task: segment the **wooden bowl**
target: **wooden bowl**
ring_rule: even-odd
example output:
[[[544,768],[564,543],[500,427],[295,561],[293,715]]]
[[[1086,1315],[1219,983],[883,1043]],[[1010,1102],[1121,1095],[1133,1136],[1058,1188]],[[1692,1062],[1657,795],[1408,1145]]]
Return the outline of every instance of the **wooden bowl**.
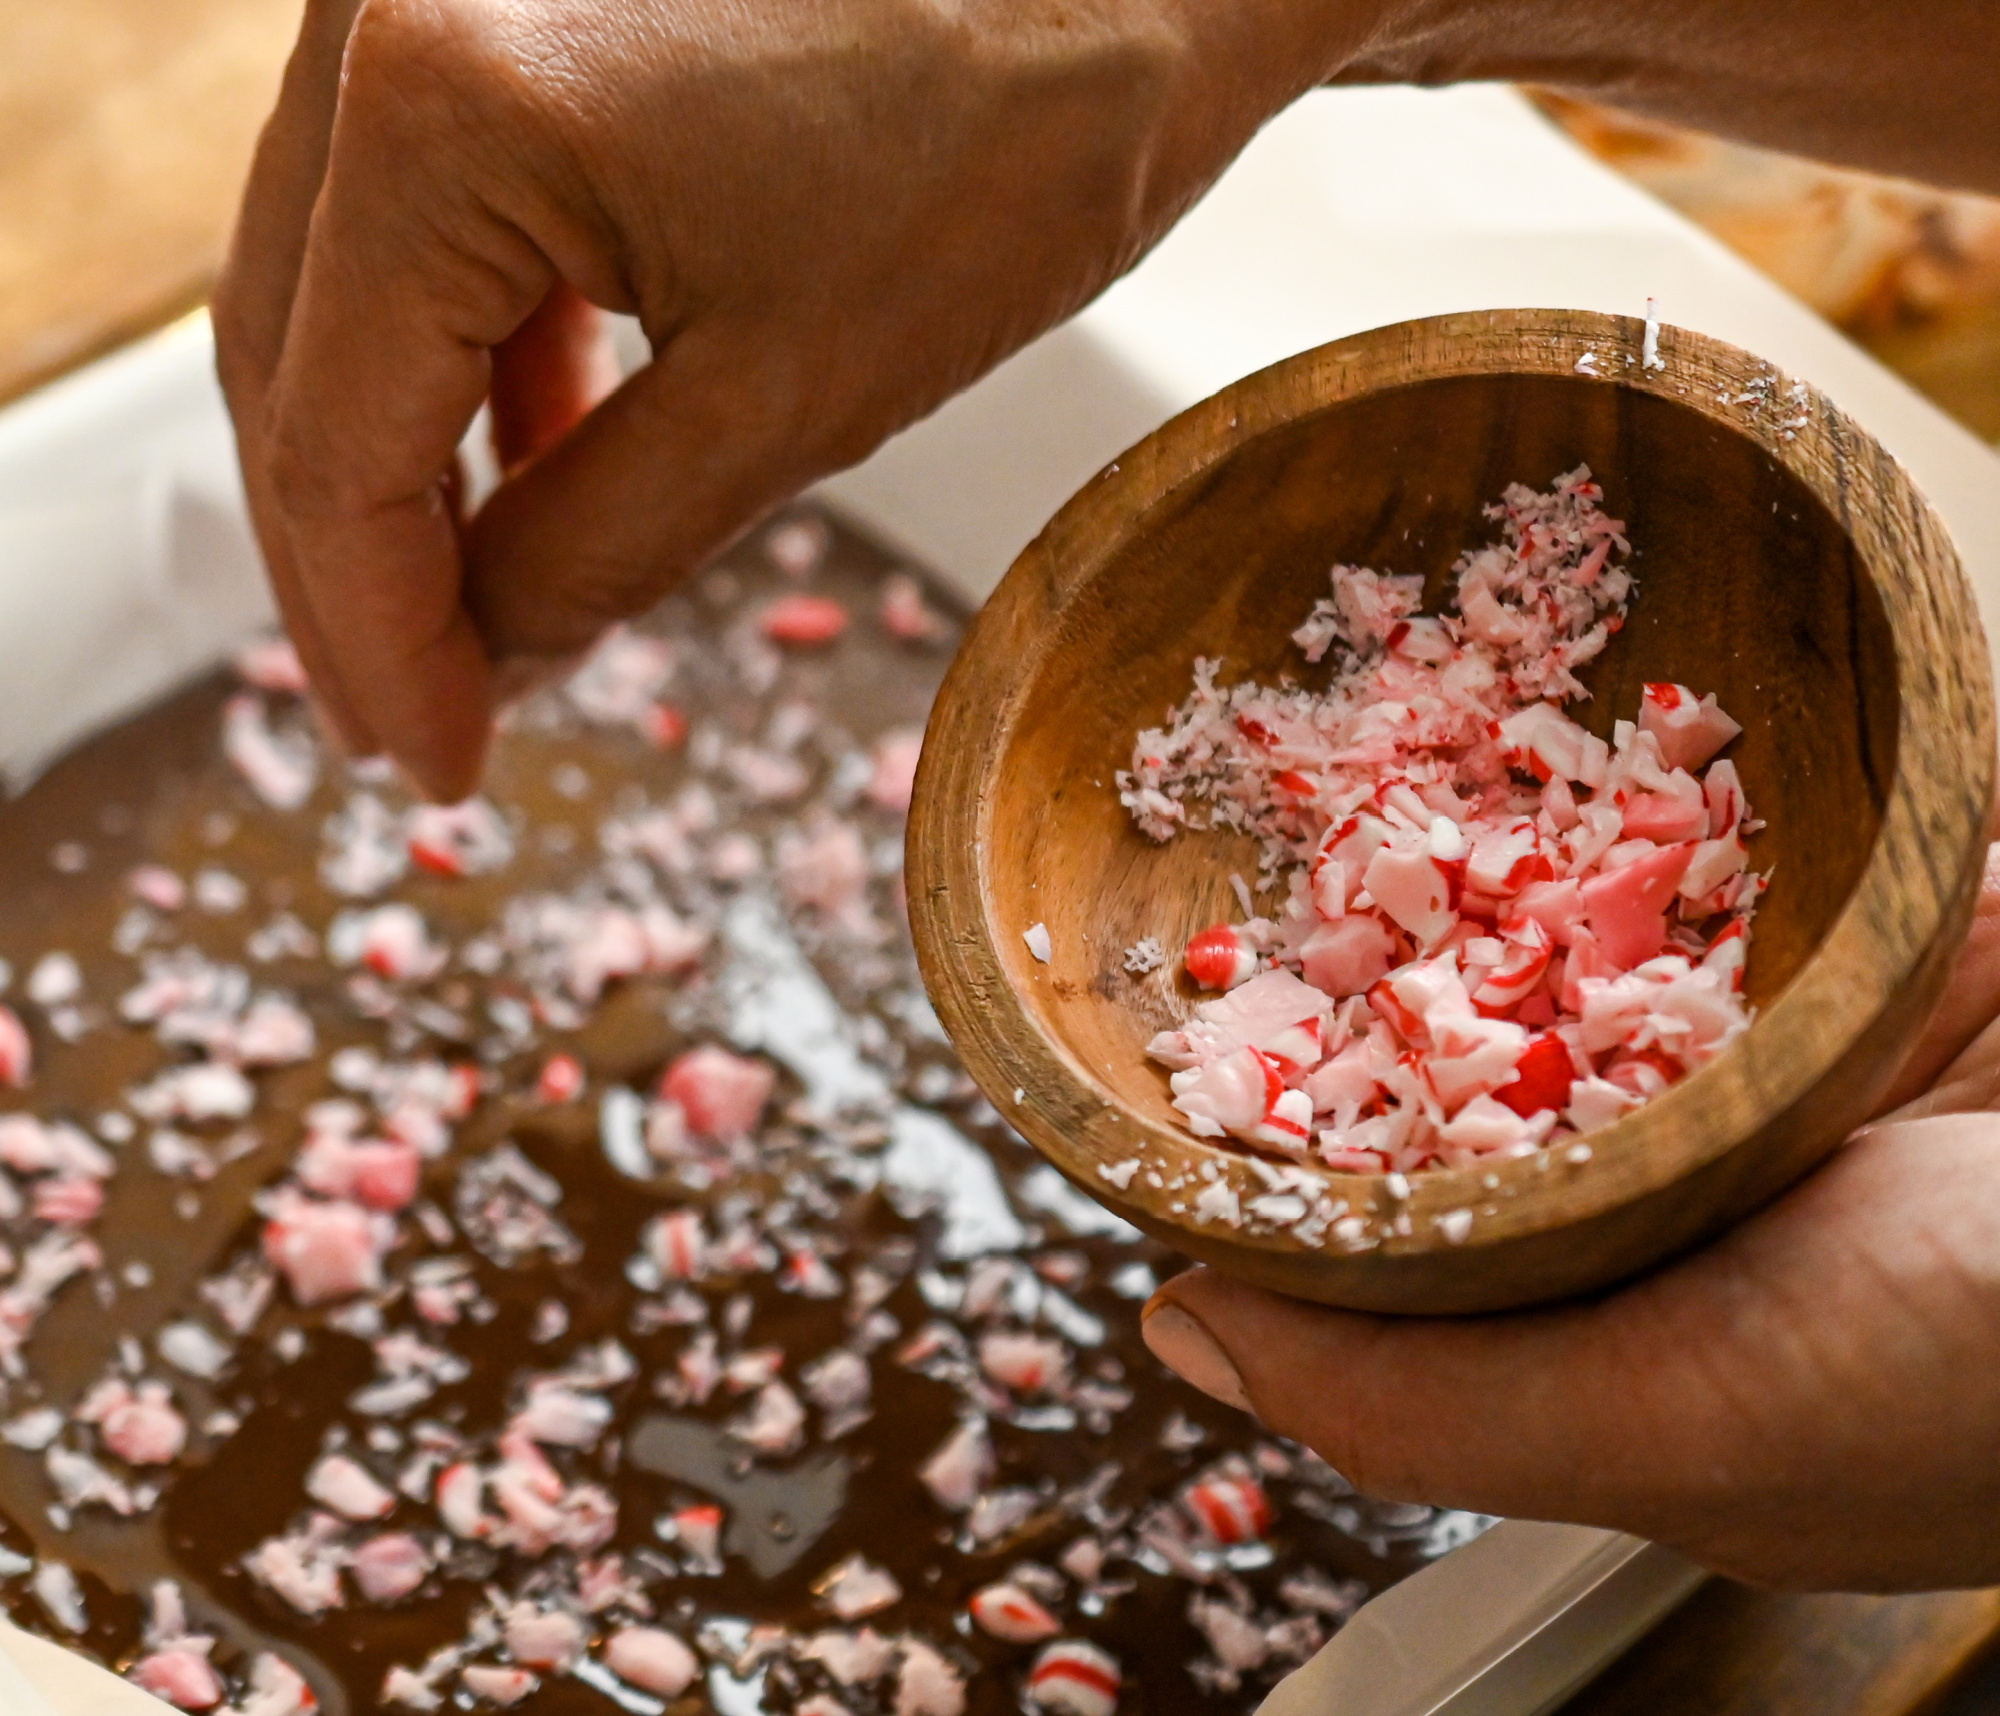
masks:
[[[1575,311],[1514,311],[1450,316],[1384,328],[1277,363],[1182,414],[1090,480],[1018,559],[971,629],[935,706],[918,775],[906,857],[915,941],[935,1005],[966,1064],[999,1111],[1077,1185],[1136,1225],[1249,1281],[1309,1299],[1376,1311],[1449,1314],[1511,1307],[1597,1289],[1702,1240],[1796,1181],[1868,1115],[1931,1010],[1967,929],[1980,873],[1996,760],[1988,655],[1973,597],[1943,525],[1894,459],[1831,403],[1742,351],[1682,330],[1662,330],[1660,370],[1643,366],[1640,323]],[[1304,1243],[1284,1227],[1197,1221],[1195,1192],[1220,1177],[1246,1208],[1272,1187],[1245,1155],[1187,1134],[1143,1043],[1194,1005],[1177,960],[1151,977],[1126,973],[1121,950],[1149,935],[1175,955],[1199,927],[1239,915],[1227,877],[1255,868],[1250,842],[1218,833],[1154,844],[1134,830],[1113,788],[1137,733],[1183,699],[1197,653],[1226,657],[1224,680],[1312,674],[1287,639],[1341,561],[1424,575],[1434,610],[1459,551],[1492,532],[1480,509],[1515,480],[1537,485],[1588,462],[1636,546],[1630,621],[1586,677],[1595,695],[1576,714],[1600,733],[1636,712],[1642,681],[1677,680],[1714,693],[1747,729],[1731,751],[1766,829],[1751,862],[1776,874],[1756,924],[1747,984],[1756,1023],[1713,1062],[1576,1150],[1409,1177],[1325,1176],[1366,1228],[1355,1242]],[[1054,958],[1038,964],[1022,938],[1045,922]],[[1103,1175],[1136,1158],[1142,1166],[1121,1186]]]

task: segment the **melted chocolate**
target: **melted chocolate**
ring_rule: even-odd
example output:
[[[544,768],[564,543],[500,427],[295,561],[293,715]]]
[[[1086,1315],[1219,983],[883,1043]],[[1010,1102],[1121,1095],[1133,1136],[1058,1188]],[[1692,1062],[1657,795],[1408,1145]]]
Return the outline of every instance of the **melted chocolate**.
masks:
[[[1135,1297],[1109,1283],[1136,1263],[1167,1274],[1176,1259],[1130,1233],[1073,1232],[1021,1192],[1039,1167],[926,1028],[891,876],[875,884],[890,941],[872,948],[794,924],[893,1101],[938,1115],[987,1150],[1015,1199],[991,1218],[1019,1228],[1023,1258],[1081,1253],[1090,1269],[1071,1297],[1104,1327],[1102,1344],[1076,1349],[1080,1373],[1135,1393],[1103,1430],[1029,1412],[993,1428],[1002,1482],[1040,1489],[1033,1515],[999,1542],[972,1548],[915,1475],[960,1417],[959,1390],[896,1361],[966,1264],[940,1255],[948,1214],[922,1212],[870,1167],[881,1152],[829,1140],[797,1107],[769,1127],[753,1170],[708,1187],[621,1177],[598,1146],[597,1095],[619,1083],[646,1091],[678,1049],[727,1033],[731,997],[720,947],[692,982],[639,978],[613,990],[576,1031],[542,1030],[530,1049],[497,1040],[481,1018],[486,996],[520,986],[453,968],[422,989],[443,1011],[376,1021],[358,1011],[348,975],[315,957],[250,967],[312,1014],[320,1050],[309,1063],[259,1075],[253,1146],[204,1182],[160,1174],[130,1141],[95,1233],[108,1267],[66,1288],[34,1334],[5,1410],[72,1405],[132,1337],[197,1427],[218,1407],[241,1418],[230,1435],[196,1434],[162,1483],[158,1508],[129,1520],[86,1508],[61,1530],[39,1456],[0,1446],[0,1542],[77,1570],[91,1622],[80,1640],[55,1627],[17,1574],[0,1585],[14,1618],[121,1669],[136,1658],[150,1584],[172,1577],[232,1675],[255,1649],[276,1649],[307,1675],[331,1716],[374,1710],[385,1672],[460,1638],[490,1585],[514,1593],[530,1569],[513,1554],[460,1544],[411,1600],[304,1619],[241,1570],[243,1556],[302,1517],[302,1478],[337,1425],[364,1459],[369,1423],[348,1402],[376,1373],[368,1342],[279,1295],[218,1383],[202,1384],[149,1360],[156,1331],[202,1309],[197,1286],[257,1245],[251,1195],[285,1174],[307,1104],[334,1093],[327,1058],[346,1044],[483,1062],[489,1090],[426,1174],[423,1195],[447,1212],[461,1167],[507,1138],[563,1186],[557,1215],[581,1249],[503,1267],[456,1237],[439,1249],[409,1220],[389,1275],[436,1251],[469,1258],[486,1319],[428,1333],[472,1366],[413,1413],[479,1437],[499,1428],[525,1371],[553,1371],[593,1342],[621,1340],[639,1373],[613,1390],[613,1430],[594,1450],[553,1452],[566,1477],[605,1482],[620,1506],[614,1550],[632,1556],[664,1623],[694,1640],[715,1616],[813,1631],[837,1624],[814,1598],[814,1580],[852,1551],[890,1569],[905,1595],[869,1625],[930,1637],[971,1673],[970,1710],[1015,1708],[1031,1649],[991,1640],[965,1622],[966,1598],[1025,1558],[1049,1564],[1084,1530],[1074,1493],[1098,1479],[1095,1509],[1110,1539],[1226,1449],[1256,1450],[1256,1427],[1164,1374],[1138,1342]],[[176,1054],[114,1014],[138,967],[110,947],[133,864],[227,868],[250,886],[242,911],[210,916],[192,906],[160,924],[147,946],[196,945],[215,959],[242,962],[245,936],[275,910],[294,911],[318,934],[345,905],[317,876],[322,823],[349,788],[328,777],[305,812],[285,815],[260,804],[219,756],[220,680],[200,685],[79,751],[0,815],[0,950],[22,974],[49,948],[77,957],[94,1026],[68,1045],[26,1004],[40,1062],[34,1087],[9,1105],[89,1124]],[[872,1354],[873,1416],[836,1442],[813,1435],[790,1460],[754,1459],[721,1428],[748,1404],[725,1390],[699,1408],[662,1401],[651,1386],[692,1335],[686,1327],[633,1325],[645,1296],[624,1275],[646,1219],[677,1202],[721,1203],[746,1195],[800,1202],[800,1219],[844,1275],[872,1255],[910,1264],[884,1305],[903,1331]],[[815,799],[841,751],[923,718],[947,653],[890,640],[873,620],[885,558],[840,534],[810,588],[843,600],[855,621],[831,649],[787,654],[775,686],[745,689],[745,615],[790,584],[748,548],[652,622],[684,647],[672,694],[700,728],[748,739],[787,698],[819,706]],[[456,948],[493,926],[512,896],[569,887],[591,862],[603,813],[640,797],[661,801],[699,773],[688,751],[662,753],[629,731],[585,726],[543,698],[498,746],[487,792],[520,822],[517,856],[487,878],[409,877],[395,887]],[[1311,1462],[1266,1481],[1278,1517],[1267,1542],[1216,1578],[1270,1612],[1281,1577],[1305,1564],[1376,1589],[1411,1569],[1454,1528],[1422,1511],[1368,1505]],[[1204,1690],[1186,1667],[1209,1649],[1187,1618],[1188,1580],[1115,1559],[1107,1576],[1127,1588],[1088,1614],[1072,1581],[1058,1613],[1120,1660],[1131,1715],[1254,1706],[1269,1673],[1225,1694]],[[780,1291],[770,1271],[700,1282],[715,1328],[737,1294],[750,1306],[740,1346],[782,1346],[786,1376],[852,1334],[845,1302]],[[705,1500],[728,1512],[719,1573],[681,1573],[653,1529],[660,1514]],[[725,1707],[785,1709],[831,1684],[817,1668],[781,1663],[739,1681],[718,1664],[706,1687]],[[576,1052],[591,1076],[581,1102],[539,1107],[530,1095],[542,1058],[555,1047]],[[517,1707],[531,1716],[605,1716],[607,1692],[559,1675]],[[745,807],[724,794],[726,822],[766,838],[800,809]],[[849,813],[878,845],[899,839],[899,818],[865,805]],[[537,1345],[537,1310],[552,1298],[568,1310],[567,1332]],[[433,1531],[431,1510],[401,1501],[389,1527]],[[82,847],[88,866],[65,874],[51,856],[66,841]],[[856,1712],[881,1707],[880,1693],[840,1693]],[[298,1330],[298,1356],[281,1358],[280,1330]],[[778,1103],[811,1094],[788,1072]],[[189,1128],[214,1146],[231,1127]],[[411,1321],[389,1294],[391,1327]]]

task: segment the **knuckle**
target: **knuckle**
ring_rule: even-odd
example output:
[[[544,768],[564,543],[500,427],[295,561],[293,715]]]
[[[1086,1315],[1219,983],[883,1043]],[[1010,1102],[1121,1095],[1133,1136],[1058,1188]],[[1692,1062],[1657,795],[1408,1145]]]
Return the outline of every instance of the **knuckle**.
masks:
[[[344,100],[397,109],[407,120],[421,124],[442,121],[483,133],[492,141],[507,141],[507,127],[547,105],[542,96],[550,56],[536,49],[536,8],[518,8],[488,0],[364,0],[347,39]]]
[[[449,70],[466,40],[466,32],[456,24],[451,0],[364,0],[348,33],[344,69],[347,90],[364,96],[385,85],[395,87],[413,73]]]

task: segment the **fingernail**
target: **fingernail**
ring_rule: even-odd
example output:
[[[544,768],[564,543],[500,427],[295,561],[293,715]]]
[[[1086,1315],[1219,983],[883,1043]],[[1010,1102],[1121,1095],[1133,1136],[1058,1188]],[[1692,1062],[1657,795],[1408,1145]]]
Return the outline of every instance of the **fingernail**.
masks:
[[[1165,1304],[1152,1311],[1142,1323],[1142,1337],[1154,1356],[1183,1379],[1215,1399],[1245,1412],[1254,1411],[1238,1372],[1222,1347],[1198,1319],[1175,1304]]]

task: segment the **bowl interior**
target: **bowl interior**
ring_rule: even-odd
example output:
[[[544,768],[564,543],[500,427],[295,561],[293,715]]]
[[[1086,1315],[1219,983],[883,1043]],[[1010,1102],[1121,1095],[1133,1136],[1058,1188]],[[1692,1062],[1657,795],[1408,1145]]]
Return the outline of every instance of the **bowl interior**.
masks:
[[[1730,750],[1765,830],[1752,841],[1752,865],[1776,874],[1756,921],[1747,987],[1753,1003],[1768,1003],[1804,965],[1853,891],[1867,862],[1894,779],[1899,707],[1893,644],[1881,605],[1840,521],[1753,440],[1669,398],[1560,376],[1502,375],[1433,379],[1340,403],[1257,436],[1144,511],[1101,573],[1067,602],[1019,710],[985,816],[989,912],[1013,985],[1047,1032],[1106,1093],[1142,1116],[1175,1125],[1164,1077],[1142,1054],[1151,1033],[1186,1014],[1196,997],[1173,967],[1146,979],[1124,971],[1123,949],[1151,935],[1174,957],[1194,931],[1238,912],[1229,875],[1254,879],[1255,847],[1240,837],[1198,833],[1158,846],[1133,829],[1113,784],[1137,735],[1187,695],[1196,654],[1224,657],[1223,678],[1324,680],[1331,666],[1309,667],[1288,639],[1342,562],[1426,576],[1427,609],[1443,607],[1457,555],[1498,532],[1480,510],[1516,480],[1539,488],[1581,462],[1590,465],[1633,543],[1637,588],[1627,625],[1583,677],[1594,695],[1570,713],[1600,734],[1636,713],[1642,682],[1671,679],[1718,698],[1746,730]],[[1040,967],[1020,938],[1038,920],[1049,926],[1054,958]]]

